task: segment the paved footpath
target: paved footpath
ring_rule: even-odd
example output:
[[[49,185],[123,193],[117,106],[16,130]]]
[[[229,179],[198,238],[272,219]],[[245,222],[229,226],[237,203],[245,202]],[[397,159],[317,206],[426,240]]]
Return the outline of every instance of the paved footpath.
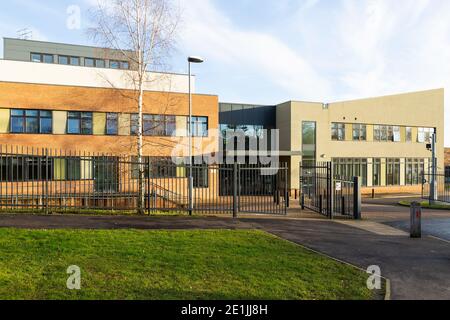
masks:
[[[325,220],[295,219],[242,218],[238,220],[227,218],[147,217],[109,217],[87,216],[9,216],[1,215],[0,220],[0,227],[9,227],[43,229],[75,228],[82,229],[126,229],[130,228],[139,229],[260,229],[355,265],[365,269],[373,264],[381,267],[383,275],[391,280],[391,299],[450,299],[450,243],[426,236],[422,239],[415,240],[411,239],[403,232],[393,232],[392,227],[382,225],[375,222],[362,224],[335,222]]]

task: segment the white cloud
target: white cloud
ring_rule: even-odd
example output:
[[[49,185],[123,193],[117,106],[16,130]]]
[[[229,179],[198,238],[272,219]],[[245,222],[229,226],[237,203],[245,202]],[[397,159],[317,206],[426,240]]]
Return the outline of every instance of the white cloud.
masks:
[[[241,30],[233,25],[231,21],[217,10],[209,0],[189,0],[184,8],[185,18],[184,24],[185,28],[182,34],[182,46],[187,50],[193,52],[200,52],[209,58],[234,68],[242,68],[253,75],[272,83],[293,95],[315,96],[328,94],[330,89],[328,82],[318,74],[314,68],[304,57],[277,38],[269,34],[260,32]]]

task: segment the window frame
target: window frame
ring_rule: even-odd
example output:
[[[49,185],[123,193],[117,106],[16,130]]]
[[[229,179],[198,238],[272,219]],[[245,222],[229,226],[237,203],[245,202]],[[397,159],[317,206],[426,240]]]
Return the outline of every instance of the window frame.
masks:
[[[353,142],[354,141],[367,141],[367,125],[365,124],[353,124],[352,133]]]
[[[10,109],[10,124],[9,122],[10,128],[9,133],[14,134],[52,134],[53,130],[53,116],[52,111],[48,110],[26,109]],[[28,119],[36,120],[37,124],[37,132],[28,132]],[[51,123],[50,132],[43,132],[42,127],[42,119],[50,119]],[[21,119],[22,123],[22,131],[18,132],[13,131],[13,121],[16,119]],[[14,111],[18,111],[22,112],[22,115],[13,115]],[[27,115],[27,112],[36,112],[37,116],[31,115]],[[49,117],[42,114],[47,112],[51,113]]]
[[[346,124],[344,123],[333,122],[331,125],[331,140],[334,141],[345,141],[346,139]]]
[[[58,64],[61,65],[70,65],[70,56],[64,55],[58,55]],[[63,58],[67,59],[67,63],[61,63],[61,59]]]
[[[48,53],[44,53],[32,52],[30,54],[30,62],[39,63],[53,64],[55,63],[55,59],[53,54]],[[52,62],[46,62],[44,58],[45,56],[52,57]],[[39,56],[39,61],[34,61],[33,59],[33,55]]]
[[[66,134],[71,135],[93,135],[93,114],[92,112],[80,111],[68,111],[67,114],[67,123]],[[70,128],[70,120],[76,120],[78,123],[79,132],[69,132]],[[86,127],[86,123],[90,123],[90,131],[87,133],[82,130]],[[77,117],[71,117],[71,114],[77,114]],[[82,116],[87,116],[85,115],[89,115],[89,117],[84,117]]]
[[[119,115],[118,113],[108,112],[110,113],[106,113],[106,135],[111,136],[117,136],[119,133]],[[114,131],[109,131],[111,121],[112,122],[113,122],[114,127]],[[115,118],[111,118],[114,114]],[[115,121],[115,125],[114,123]]]

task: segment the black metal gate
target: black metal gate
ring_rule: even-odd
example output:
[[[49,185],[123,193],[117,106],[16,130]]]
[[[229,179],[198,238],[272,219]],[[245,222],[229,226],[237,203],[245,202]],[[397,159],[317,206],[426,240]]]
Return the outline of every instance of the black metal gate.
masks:
[[[301,209],[308,209],[321,214],[331,219],[338,216],[359,219],[361,216],[361,186],[359,177],[345,178],[334,175],[332,162],[305,162],[300,164]]]

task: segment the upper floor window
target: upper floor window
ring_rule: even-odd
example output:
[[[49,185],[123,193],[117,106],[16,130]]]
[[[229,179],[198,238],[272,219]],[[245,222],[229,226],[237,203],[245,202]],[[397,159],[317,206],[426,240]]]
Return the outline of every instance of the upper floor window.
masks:
[[[192,117],[191,125],[192,135],[194,137],[207,137],[208,135],[208,118],[206,117]],[[189,125],[189,118],[187,118],[188,123]]]
[[[67,56],[58,56],[58,63],[62,65],[68,65],[69,63],[69,57]]]
[[[80,64],[80,58],[78,57],[70,57],[70,65],[79,66]]]
[[[68,116],[67,131],[68,134],[76,134],[91,135],[92,133],[92,112],[68,112]]]
[[[106,119],[106,134],[109,135],[117,135],[118,133],[118,114],[116,113],[107,113]]]
[[[394,128],[393,126],[381,125],[375,125],[374,128],[374,140],[377,141],[383,142],[394,141]],[[398,133],[399,131],[399,127],[395,127],[398,128]]]
[[[112,61],[111,59],[110,64],[110,68],[115,69],[119,69],[120,67],[120,62],[118,61]]]
[[[417,141],[420,143],[431,143],[432,139],[432,136],[434,132],[434,129],[432,128],[418,128],[418,137]]]
[[[51,54],[32,53],[31,54],[31,60],[32,62],[49,63],[54,63],[54,56]]]
[[[129,62],[124,61],[120,63],[120,67],[121,69],[128,70],[129,68]]]
[[[412,142],[412,128],[410,127],[406,127],[406,142]]]
[[[344,141],[345,139],[345,124],[341,123],[332,123],[331,132],[332,140],[337,141]]]
[[[367,133],[366,125],[362,124],[354,124],[353,127],[353,140],[356,141],[366,141]]]
[[[19,133],[42,134],[52,134],[52,112],[50,111],[29,110],[13,109],[11,112],[11,133]]]
[[[87,67],[95,67],[95,59],[91,58],[85,58],[84,61],[84,65]]]
[[[106,63],[105,60],[101,59],[96,59],[95,62],[95,67],[100,68],[104,68],[106,67]]]

